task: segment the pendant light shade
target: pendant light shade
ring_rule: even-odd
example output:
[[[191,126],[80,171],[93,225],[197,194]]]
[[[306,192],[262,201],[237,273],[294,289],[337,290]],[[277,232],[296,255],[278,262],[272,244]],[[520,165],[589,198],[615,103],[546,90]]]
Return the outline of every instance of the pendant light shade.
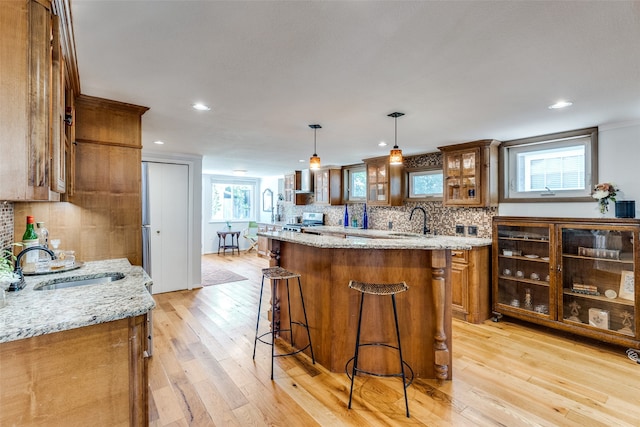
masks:
[[[394,138],[395,143],[393,149],[390,150],[389,163],[392,165],[400,165],[403,163],[403,159],[402,150],[398,148],[397,141],[397,118],[403,116],[405,113],[395,112],[387,115],[394,118],[395,126],[395,140]]]
[[[312,124],[308,126],[313,129],[314,129],[314,152],[310,159],[309,165],[310,169],[315,170],[320,168],[320,157],[317,156],[316,151],[316,135],[317,129],[322,128],[321,125],[317,124]]]

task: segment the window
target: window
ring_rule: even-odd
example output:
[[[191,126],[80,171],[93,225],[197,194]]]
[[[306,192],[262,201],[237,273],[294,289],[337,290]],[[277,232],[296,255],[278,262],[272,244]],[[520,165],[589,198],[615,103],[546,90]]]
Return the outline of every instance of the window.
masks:
[[[214,222],[219,221],[245,221],[255,219],[256,194],[257,182],[254,180],[226,180],[222,178],[211,178],[211,192],[210,221]]]
[[[408,171],[409,198],[441,198],[443,194],[443,173],[442,169],[435,169],[431,170],[426,170]]]
[[[591,191],[597,179],[597,128],[584,129],[505,142],[501,145],[502,178],[501,202],[529,202],[533,200],[577,201],[590,200]]]
[[[366,169],[364,165],[360,165],[356,166],[352,166],[344,168],[344,199],[350,201],[366,201],[366,190],[367,186],[366,177]]]

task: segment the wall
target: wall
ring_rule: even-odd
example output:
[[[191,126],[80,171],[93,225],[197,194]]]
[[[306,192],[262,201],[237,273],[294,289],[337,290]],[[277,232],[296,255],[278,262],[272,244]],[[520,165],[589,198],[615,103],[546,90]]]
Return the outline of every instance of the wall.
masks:
[[[211,203],[210,184],[211,174],[203,174],[201,182],[202,188],[202,246],[201,250],[202,254],[213,253],[217,253],[218,241],[217,231],[227,229],[226,221],[214,222],[209,220],[210,216],[209,207]],[[256,201],[254,201],[256,208],[255,214],[257,222],[266,223],[271,223],[272,212],[264,212],[262,209],[262,194],[267,187],[273,191],[273,202],[275,207],[278,200],[279,188],[279,175],[274,177],[254,178],[247,178],[257,181]],[[242,236],[248,225],[248,221],[231,221],[232,229],[241,231],[241,235],[238,241],[240,250],[245,250],[250,246],[250,241]],[[228,179],[230,181],[238,181],[240,178],[232,176],[216,176],[216,178]],[[274,216],[278,213],[274,210]]]
[[[640,186],[638,185],[640,152],[640,121],[634,121],[600,126],[599,130],[598,147],[599,171],[598,183],[611,182],[621,189],[618,195],[617,200],[636,200],[636,218],[640,217]],[[584,217],[600,217],[598,205],[594,198],[594,202],[552,203],[504,203],[499,205],[499,215],[506,216]],[[604,217],[615,218],[615,207],[611,205]]]

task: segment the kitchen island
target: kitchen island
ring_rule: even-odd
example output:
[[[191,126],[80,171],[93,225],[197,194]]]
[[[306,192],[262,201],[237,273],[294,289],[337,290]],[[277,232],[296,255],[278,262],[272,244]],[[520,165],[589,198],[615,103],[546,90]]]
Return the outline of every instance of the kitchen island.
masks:
[[[451,251],[491,245],[490,239],[469,238],[448,236],[424,236],[420,234],[321,226],[311,228],[302,233],[288,232],[260,232],[261,236],[268,238],[272,265],[278,265],[295,272],[300,273],[316,360],[333,372],[343,372],[347,361],[353,356],[360,294],[348,288],[349,280],[355,280],[371,283],[389,283],[405,281],[409,287],[409,291],[396,295],[404,358],[419,378],[451,379],[451,278]],[[370,341],[395,342],[390,298],[368,298],[368,306],[363,314],[363,335]],[[383,352],[373,347],[376,354],[369,357],[363,353],[363,369],[380,372],[397,372],[397,354],[391,351]],[[285,304],[280,304],[280,322],[287,322],[289,315]],[[304,330],[296,331],[294,340],[301,343],[305,342]],[[294,319],[301,319],[301,309],[292,307]],[[290,287],[293,295],[297,287]]]
[[[26,287],[20,291],[8,293],[6,306],[0,309],[0,419],[0,425],[148,425],[146,354],[147,344],[147,313],[156,306],[146,287],[152,281],[141,267],[131,266],[126,259],[111,260],[88,262],[79,269],[62,273],[25,277]],[[122,279],[107,283],[48,290],[35,290],[44,284],[75,278],[90,279],[111,274],[124,275]]]

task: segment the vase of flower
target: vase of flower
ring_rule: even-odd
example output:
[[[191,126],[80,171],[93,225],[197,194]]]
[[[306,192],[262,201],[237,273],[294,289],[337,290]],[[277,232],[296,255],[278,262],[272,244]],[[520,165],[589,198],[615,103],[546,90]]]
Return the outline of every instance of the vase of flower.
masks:
[[[600,213],[604,218],[605,213],[608,212],[610,202],[616,202],[616,195],[619,190],[613,183],[602,183],[597,185],[596,185],[592,194],[592,197],[597,200]]]

